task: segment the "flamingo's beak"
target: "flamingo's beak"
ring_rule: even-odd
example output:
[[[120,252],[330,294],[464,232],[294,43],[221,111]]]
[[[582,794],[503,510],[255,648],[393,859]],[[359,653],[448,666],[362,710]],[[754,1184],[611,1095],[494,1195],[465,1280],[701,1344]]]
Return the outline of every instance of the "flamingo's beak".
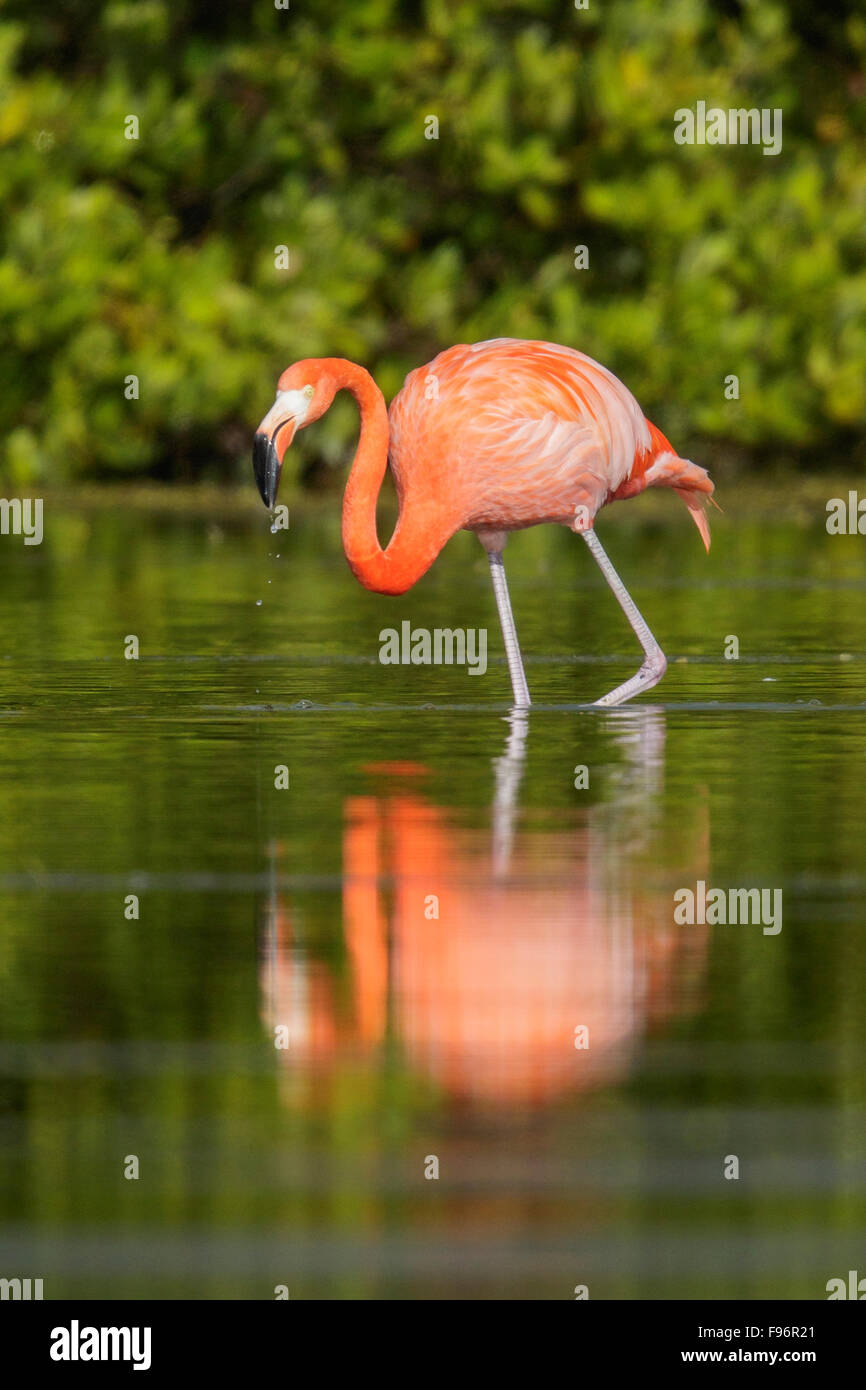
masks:
[[[263,501],[268,508],[272,507],[276,498],[281,470],[281,466],[272,437],[263,433],[255,433],[253,444],[253,466],[256,482]]]
[[[285,453],[291,443],[296,427],[294,417],[285,417],[273,423],[270,413],[262,422],[254,437],[253,446],[253,466],[256,482],[263,501],[268,508],[272,507],[276,499]]]

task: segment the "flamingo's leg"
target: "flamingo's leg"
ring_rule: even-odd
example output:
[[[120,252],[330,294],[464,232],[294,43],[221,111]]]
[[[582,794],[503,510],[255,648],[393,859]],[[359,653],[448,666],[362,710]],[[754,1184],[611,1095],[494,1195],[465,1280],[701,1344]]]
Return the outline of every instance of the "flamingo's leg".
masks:
[[[510,601],[503,559],[501,551],[489,550],[488,555],[493,585],[503,636],[507,660],[512,686],[515,706],[519,708],[529,707],[531,703]]]
[[[594,530],[590,528],[579,531],[596,561],[635,633],[645,654],[645,659],[637,674],[595,702],[596,705],[608,707],[622,704],[637,694],[650,689],[657,684],[665,673],[667,662],[664,654],[612,564]]]

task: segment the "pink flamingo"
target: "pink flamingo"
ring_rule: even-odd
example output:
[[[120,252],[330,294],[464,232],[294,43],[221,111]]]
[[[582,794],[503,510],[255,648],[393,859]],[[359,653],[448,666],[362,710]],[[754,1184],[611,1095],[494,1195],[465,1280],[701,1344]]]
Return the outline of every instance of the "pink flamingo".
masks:
[[[340,389],[351,391],[360,407],[360,439],[343,500],[342,537],[347,560],[357,579],[371,591],[403,594],[425,573],[450,537],[459,529],[473,530],[487,551],[516,706],[529,706],[530,699],[510,602],[502,555],[508,532],[541,523],[562,522],[583,537],[640,642],[645,658],[637,673],[595,703],[615,706],[656,685],[666,671],[666,658],[599,541],[592,523],[605,503],[636,495],[651,486],[672,487],[687,505],[708,550],[710,534],[701,498],[713,494],[713,485],[705,469],[679,457],[661,432],[645,418],[632,394],[609,370],[574,349],[538,341],[499,339],[449,348],[409,375],[388,412],[377,384],[362,367],[340,358],[307,359],[294,363],[280,376],[275,402],[257,429],[253,450],[254,473],[265,505],[274,506],[284,456],[296,431],[323,416]],[[391,541],[383,551],[377,535],[376,501],[389,459],[399,501],[399,516]]]

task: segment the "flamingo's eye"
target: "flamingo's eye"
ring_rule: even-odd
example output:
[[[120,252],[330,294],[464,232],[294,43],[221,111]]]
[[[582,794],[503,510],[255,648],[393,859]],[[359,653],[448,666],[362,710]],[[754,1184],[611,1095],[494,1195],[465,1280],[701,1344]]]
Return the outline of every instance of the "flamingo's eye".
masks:
[[[311,399],[314,394],[314,388],[312,385],[308,385],[303,388],[303,394],[307,399]]]

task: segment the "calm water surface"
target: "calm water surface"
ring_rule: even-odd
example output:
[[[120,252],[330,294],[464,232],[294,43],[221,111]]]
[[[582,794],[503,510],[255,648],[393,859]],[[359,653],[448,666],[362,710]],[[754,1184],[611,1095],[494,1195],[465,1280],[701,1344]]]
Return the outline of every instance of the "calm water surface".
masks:
[[[368,595],[351,579],[340,551],[337,509],[294,513],[288,536],[259,525],[135,512],[47,511],[43,546],[0,539],[0,1165],[0,1276],[43,1277],[47,1297],[272,1297],[280,1284],[295,1298],[572,1298],[579,1284],[594,1298],[825,1297],[826,1280],[866,1267],[864,845],[866,841],[866,578],[861,541],[783,523],[717,521],[710,558],[672,500],[669,525],[644,520],[636,503],[599,531],[671,660],[666,681],[642,701],[609,713],[584,707],[638,666],[631,636],[584,548],[563,530],[526,532],[509,546],[509,577],[535,705],[527,718],[509,717],[508,684],[484,556],[473,537],[458,536],[416,590],[399,600]],[[379,631],[408,619],[416,627],[489,628],[489,671],[379,665]],[[782,927],[674,922],[674,893],[697,886],[782,890]],[[124,641],[135,635],[140,659],[124,660]]]

